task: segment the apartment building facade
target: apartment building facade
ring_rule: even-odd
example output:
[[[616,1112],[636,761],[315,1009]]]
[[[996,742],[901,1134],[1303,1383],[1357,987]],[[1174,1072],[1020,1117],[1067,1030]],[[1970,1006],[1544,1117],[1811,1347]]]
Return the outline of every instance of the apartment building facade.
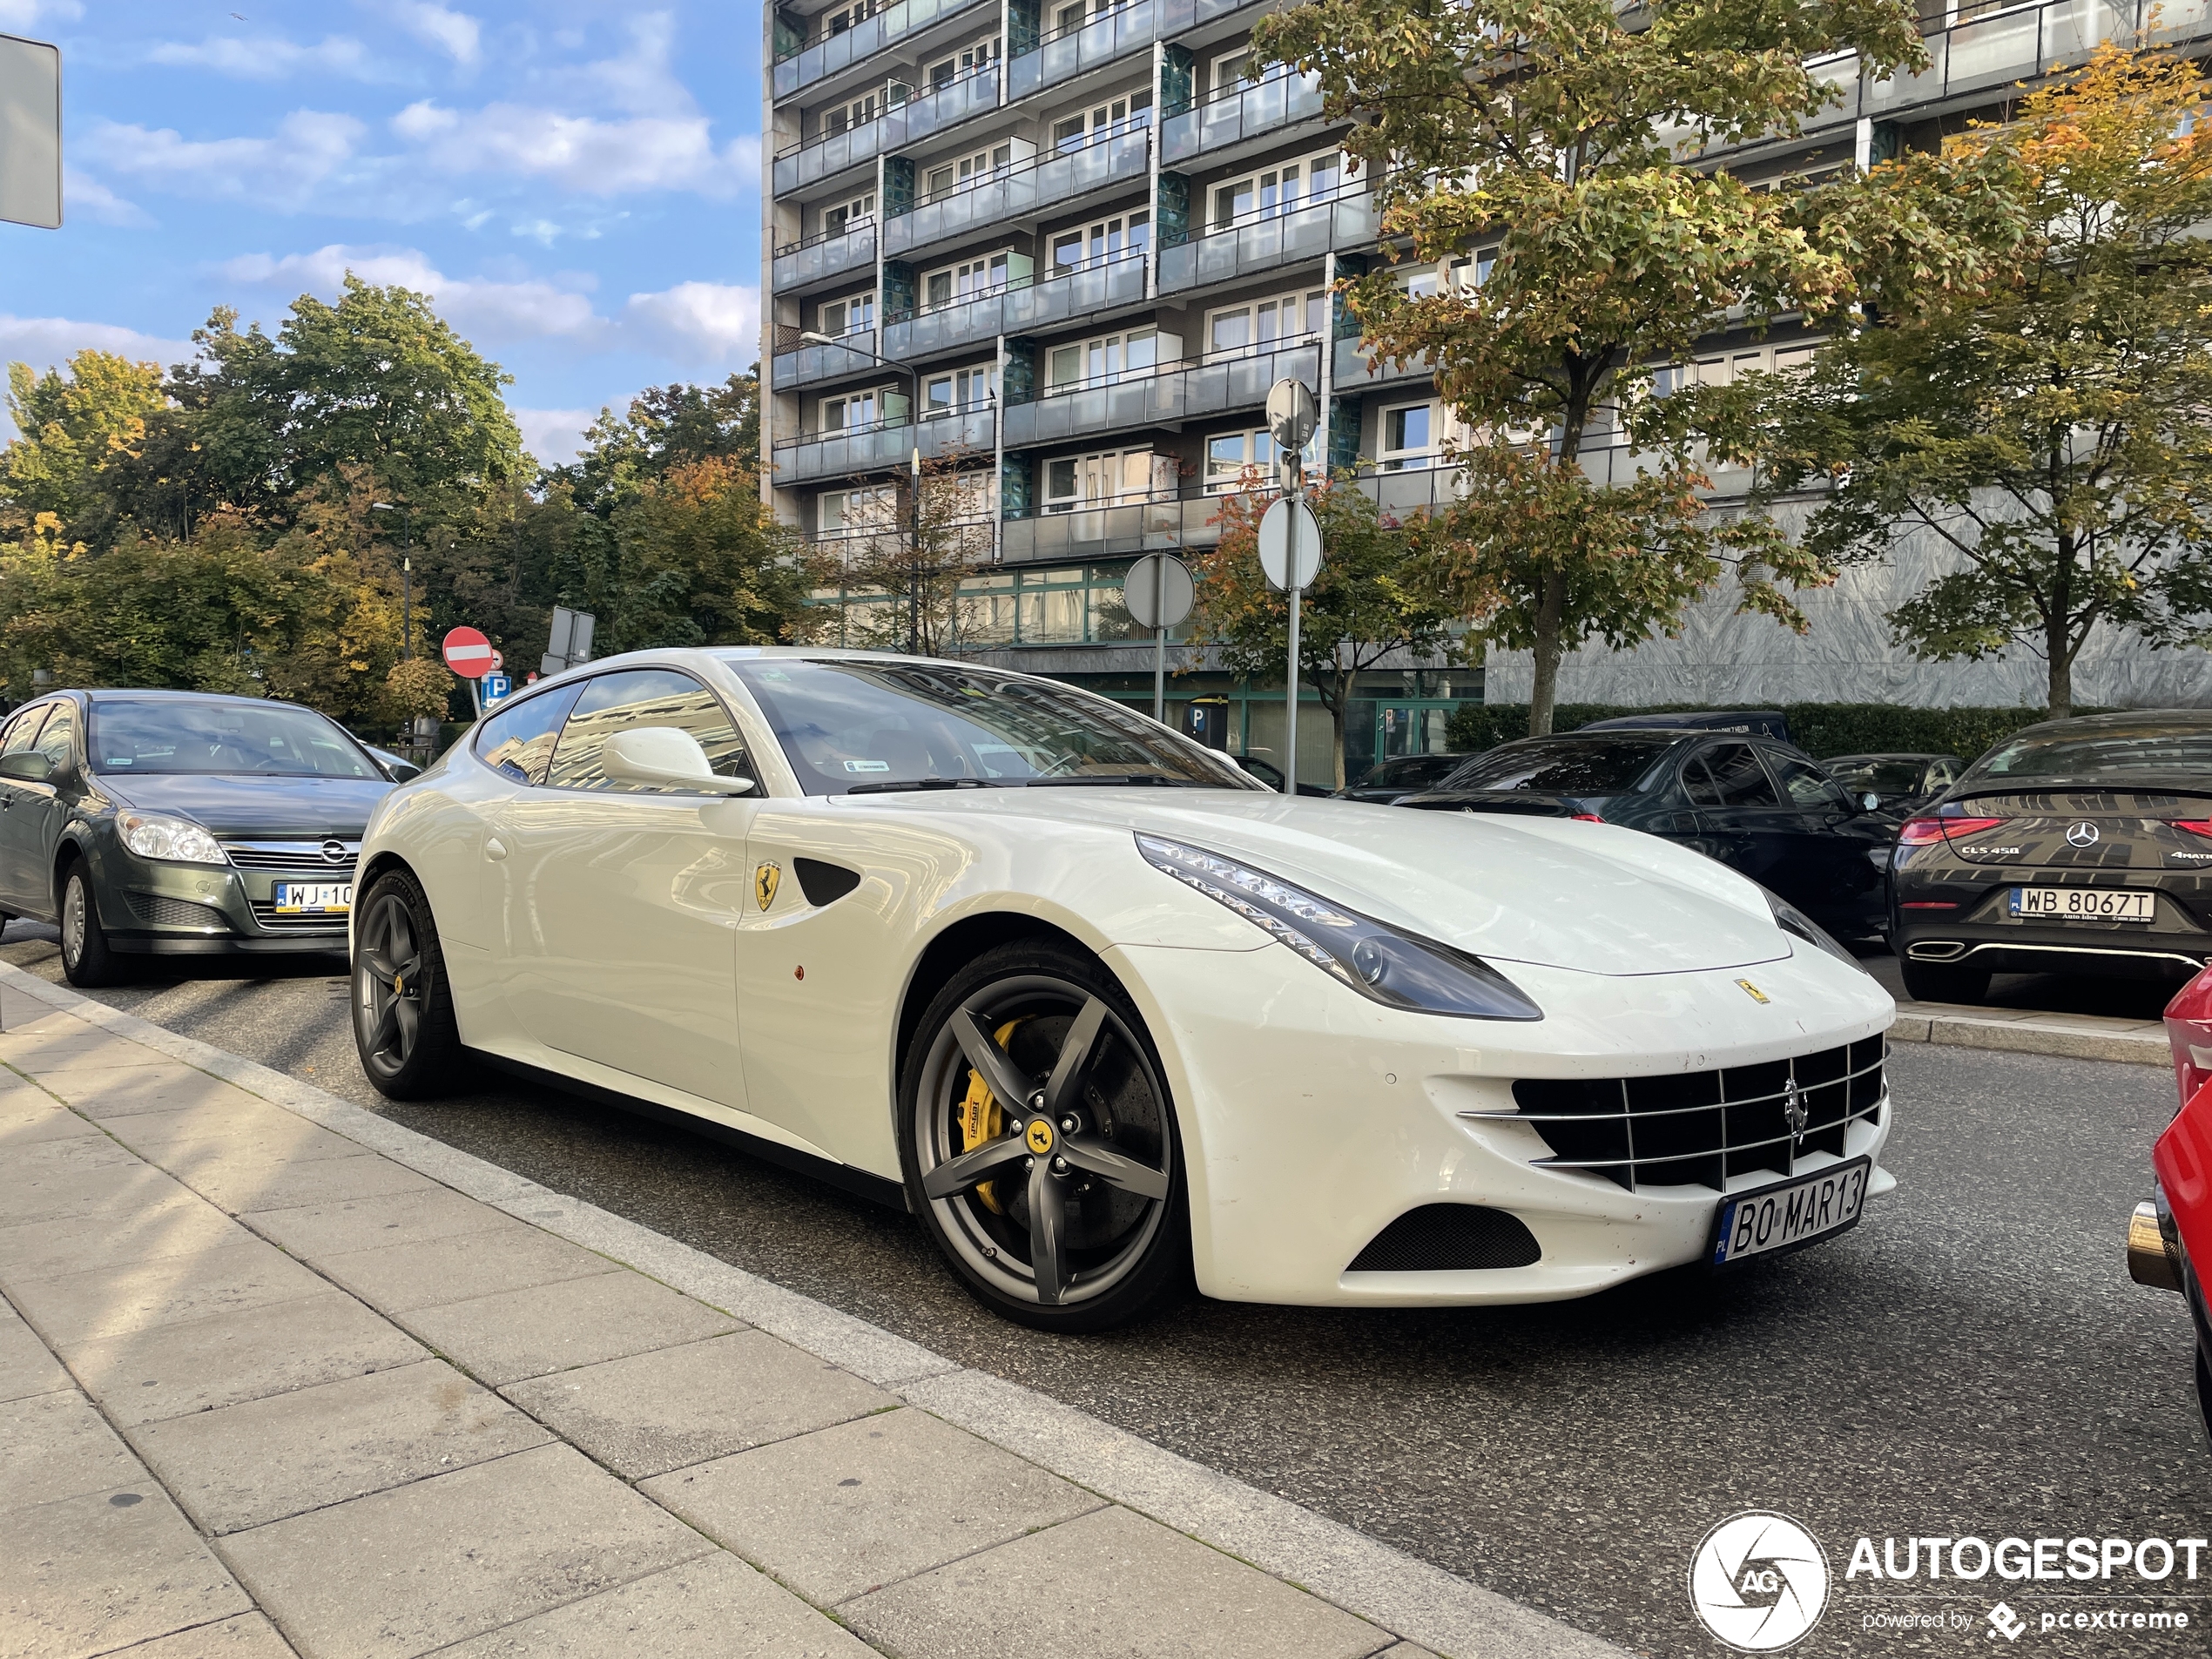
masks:
[[[1448,416],[1425,374],[1370,363],[1332,283],[1389,262],[1365,178],[1351,171],[1313,82],[1278,70],[1251,78],[1251,30],[1278,0],[805,0],[767,8],[764,223],[764,490],[777,516],[833,554],[879,532],[912,452],[961,475],[961,503],[990,567],[968,584],[953,648],[1150,702],[1150,649],[1120,604],[1121,574],[1141,552],[1211,547],[1224,495],[1274,461],[1261,411],[1271,383],[1292,376],[1314,388],[1322,414],[1306,466],[1356,471],[1360,485],[1400,512],[1434,502],[1453,486],[1439,463]],[[1843,100],[1797,135],[1710,156],[1756,184],[1784,189],[1919,145],[2015,96],[2017,84],[2150,25],[2153,0],[2053,0],[2015,5],[1924,0],[1930,69],[1887,82],[1866,81],[1848,53],[1817,64]],[[1410,663],[1369,677],[1346,728],[1350,762],[1439,746],[1451,708],[1482,693],[1481,673]],[[1173,690],[1177,720],[1231,750],[1272,753],[1282,727],[1282,690],[1240,685],[1201,651],[1184,651]],[[1710,380],[1795,361],[1809,342],[1716,336],[1682,373]],[[1480,249],[1444,266],[1391,266],[1409,288],[1480,283]],[[2166,37],[2204,37],[2210,0],[2178,0],[2158,10]],[[1301,773],[1320,772],[1328,722],[1302,717]],[[1617,448],[1589,457],[1592,470],[1628,472],[1634,458]],[[893,597],[828,590],[840,614]]]

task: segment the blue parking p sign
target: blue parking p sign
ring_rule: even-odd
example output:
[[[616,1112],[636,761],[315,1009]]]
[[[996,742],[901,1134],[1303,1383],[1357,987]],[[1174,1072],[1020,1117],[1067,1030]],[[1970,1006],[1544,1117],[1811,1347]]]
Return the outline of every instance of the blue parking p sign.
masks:
[[[512,688],[511,678],[502,673],[492,673],[483,676],[480,683],[482,700],[487,706],[498,702],[510,694]]]

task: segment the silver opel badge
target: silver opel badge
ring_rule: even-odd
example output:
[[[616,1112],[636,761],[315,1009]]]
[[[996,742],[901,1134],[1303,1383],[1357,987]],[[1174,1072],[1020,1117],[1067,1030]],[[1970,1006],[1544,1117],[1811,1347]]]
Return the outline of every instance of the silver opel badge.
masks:
[[[332,838],[321,843],[320,853],[327,861],[334,864],[345,863],[349,858],[348,850],[343,842]]]

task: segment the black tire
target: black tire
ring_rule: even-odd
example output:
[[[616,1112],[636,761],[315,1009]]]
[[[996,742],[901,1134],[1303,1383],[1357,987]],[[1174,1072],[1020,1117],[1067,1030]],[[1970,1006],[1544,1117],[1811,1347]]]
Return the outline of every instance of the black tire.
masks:
[[[1901,961],[1902,980],[1909,997],[1914,1001],[1980,1006],[1986,1000],[1992,970],[1961,965],[1916,961],[1907,957]]]
[[[350,993],[353,1030],[361,1062],[372,1084],[388,1099],[431,1099],[455,1089],[464,1058],[431,906],[420,883],[405,869],[381,873],[368,888],[354,929]]]
[[[1186,1291],[1190,1274],[1187,1188],[1177,1125],[1157,1052],[1133,1004],[1096,957],[1041,941],[1015,941],[989,950],[953,976],[926,1009],[901,1072],[899,1141],[910,1204],[962,1286],[995,1313],[1035,1328],[1072,1333],[1104,1330],[1136,1320]],[[1071,1069],[1060,1064],[1072,1036],[1083,1045]],[[977,1059],[1000,1074],[998,1084],[985,1083]]]
[[[68,981],[78,988],[98,988],[124,983],[130,976],[125,961],[110,948],[101,921],[88,863],[81,856],[73,859],[63,872],[59,907],[62,961]]]

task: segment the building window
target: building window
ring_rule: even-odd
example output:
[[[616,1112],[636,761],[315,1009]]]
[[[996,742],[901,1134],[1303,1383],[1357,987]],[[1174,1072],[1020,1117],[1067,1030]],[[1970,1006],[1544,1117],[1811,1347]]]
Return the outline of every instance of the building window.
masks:
[[[1059,275],[1086,268],[1096,268],[1126,258],[1141,256],[1149,244],[1149,212],[1140,212],[1095,222],[1087,228],[1080,226],[1053,236],[1053,274]]]
[[[819,406],[818,428],[824,436],[874,427],[881,420],[887,421],[904,419],[904,399],[877,388],[822,399]]]
[[[928,65],[925,72],[925,84],[929,91],[934,91],[963,78],[994,68],[1001,57],[1001,40],[995,36],[974,44]]]
[[[1137,130],[1150,124],[1152,98],[1150,89],[1139,89],[1103,100],[1087,111],[1078,111],[1052,124],[1053,146],[1055,152],[1067,152],[1129,132]]]
[[[890,487],[881,485],[824,492],[817,499],[817,534],[823,536],[851,536],[874,533],[889,527],[894,507],[894,490]]]
[[[924,419],[941,418],[988,407],[996,392],[996,368],[993,365],[962,369],[924,380]]]
[[[824,236],[836,236],[872,223],[875,210],[875,193],[871,190],[848,200],[826,206],[822,211],[821,226]]]
[[[839,10],[830,14],[823,33],[826,37],[840,34],[876,14],[880,7],[881,0],[857,0],[857,3]]]
[[[1157,365],[1159,337],[1155,327],[1144,327],[1054,348],[1049,360],[1049,384],[1051,389],[1111,384],[1122,379],[1149,375]]]
[[[1240,306],[1217,309],[1207,314],[1207,359],[1238,356],[1271,350],[1287,341],[1312,338],[1326,330],[1329,291],[1318,288],[1285,294]]]
[[[1231,228],[1242,224],[1274,218],[1336,196],[1344,179],[1341,152],[1332,151],[1313,157],[1285,163],[1214,186],[1211,226],[1217,230]]]
[[[1081,28],[1131,3],[1133,0],[1070,0],[1069,3],[1059,6],[1052,12],[1055,34],[1064,34]]]
[[[926,177],[925,200],[934,200],[1005,175],[1012,167],[1015,147],[1011,141],[931,167]]]
[[[1044,509],[1049,515],[1110,504],[1117,501],[1143,498],[1151,491],[1157,461],[1173,468],[1172,457],[1156,457],[1148,448],[1111,450],[1049,460],[1044,463]]]
[[[929,273],[924,278],[922,310],[933,311],[1005,290],[1016,276],[1026,276],[1027,260],[1003,250]]]
[[[1213,60],[1211,66],[1211,83],[1213,98],[1232,96],[1256,84],[1264,84],[1287,77],[1291,72],[1290,65],[1279,62],[1271,63],[1262,67],[1258,78],[1247,80],[1246,74],[1251,64],[1251,53],[1248,47],[1239,49]]]
[[[1433,464],[1439,452],[1438,441],[1440,436],[1440,421],[1437,405],[1433,401],[1386,408],[1382,412],[1379,462],[1384,471],[1422,469]]]
[[[871,89],[851,99],[824,110],[819,116],[819,137],[825,139],[862,127],[878,118],[887,109],[900,107],[910,98],[912,89],[904,82],[893,80],[880,89]]]
[[[867,331],[874,327],[874,293],[871,290],[820,303],[818,332],[833,338]]]

